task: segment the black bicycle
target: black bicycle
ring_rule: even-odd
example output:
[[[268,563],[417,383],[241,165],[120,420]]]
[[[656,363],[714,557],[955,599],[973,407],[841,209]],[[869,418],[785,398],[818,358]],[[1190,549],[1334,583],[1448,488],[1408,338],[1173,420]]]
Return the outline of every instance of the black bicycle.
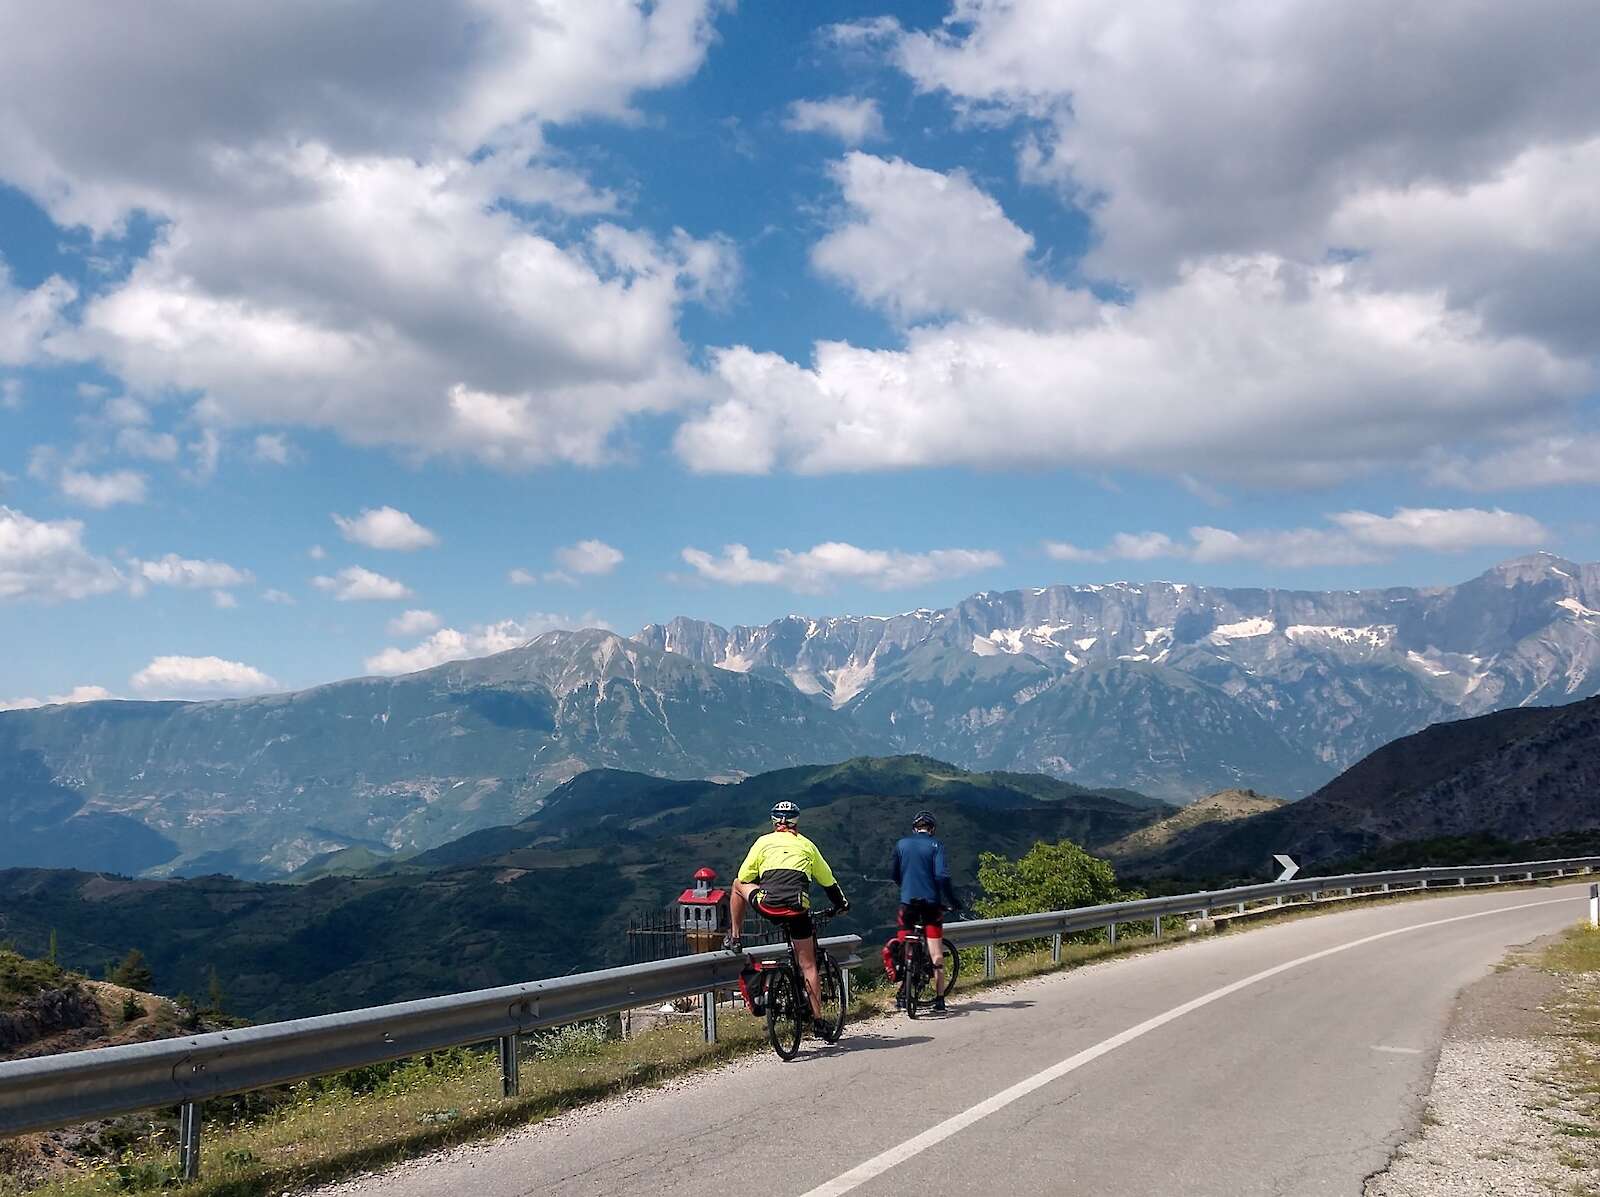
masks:
[[[751,961],[754,983],[741,982],[747,1006],[753,1014],[764,1017],[767,1038],[776,1054],[786,1062],[797,1056],[806,1025],[813,1025],[818,1035],[828,1044],[837,1043],[842,1035],[846,1020],[845,986],[842,968],[819,944],[816,949],[822,1011],[820,1018],[813,1018],[802,972],[793,948],[793,942],[785,926],[785,940],[791,950],[776,959]],[[829,911],[812,915],[818,930],[833,916]]]
[[[910,1018],[916,1019],[922,1010],[932,1005],[937,995],[934,989],[934,969],[927,945],[926,928],[925,924],[914,924],[901,943],[900,986],[900,1002]],[[960,952],[949,945],[945,945],[942,961],[945,973],[944,995],[948,996],[953,990],[960,973]]]

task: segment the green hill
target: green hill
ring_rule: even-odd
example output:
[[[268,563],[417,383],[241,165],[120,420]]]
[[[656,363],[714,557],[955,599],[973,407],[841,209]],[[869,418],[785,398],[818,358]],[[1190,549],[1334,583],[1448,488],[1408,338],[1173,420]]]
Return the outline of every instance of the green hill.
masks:
[[[163,992],[202,992],[215,966],[237,1012],[257,1019],[293,1016],[548,976],[624,961],[629,914],[668,905],[703,864],[729,876],[780,796],[802,805],[804,830],[820,845],[854,902],[850,927],[867,932],[891,923],[897,895],[884,879],[892,846],[921,806],[935,809],[959,887],[972,887],[980,850],[1019,855],[1041,839],[1073,838],[1094,848],[1169,814],[1170,807],[1128,805],[1113,797],[1043,777],[972,773],[920,756],[776,771],[733,784],[670,781],[610,769],[582,775],[553,792],[539,811],[516,826],[485,829],[406,860],[382,860],[355,875],[341,875],[337,856],[316,865],[323,875],[302,884],[273,884],[213,876],[181,880],[137,880],[84,872],[16,869],[0,873],[0,934],[39,950],[56,928],[62,959],[73,967],[94,968],[136,946],[145,953]]]

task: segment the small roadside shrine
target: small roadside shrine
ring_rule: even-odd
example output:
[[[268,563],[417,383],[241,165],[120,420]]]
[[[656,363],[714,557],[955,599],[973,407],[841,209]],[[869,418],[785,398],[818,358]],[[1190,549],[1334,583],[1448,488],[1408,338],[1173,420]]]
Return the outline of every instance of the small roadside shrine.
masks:
[[[728,891],[716,885],[717,875],[710,867],[702,867],[694,873],[692,886],[682,892],[677,900],[679,923],[693,952],[709,951],[719,947],[728,922]]]

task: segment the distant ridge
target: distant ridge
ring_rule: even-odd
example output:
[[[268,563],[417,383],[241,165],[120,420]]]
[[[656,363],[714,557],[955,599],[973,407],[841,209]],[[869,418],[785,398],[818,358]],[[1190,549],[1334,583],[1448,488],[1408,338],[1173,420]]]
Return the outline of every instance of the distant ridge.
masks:
[[[1275,852],[1290,852],[1306,866],[1378,852],[1389,846],[1452,837],[1487,837],[1510,842],[1557,838],[1575,833],[1600,831],[1600,697],[1558,707],[1511,710],[1440,724],[1381,748],[1303,801],[1256,815],[1213,834],[1178,836],[1164,855],[1164,864],[1173,869],[1260,870]]]
[[[380,857],[426,851],[478,829],[515,824],[569,778],[599,767],[683,779],[723,779],[862,756],[921,754],[979,771],[1051,774],[1106,793],[1118,788],[1175,803],[1233,787],[1299,798],[1386,743],[1434,723],[1509,708],[1568,702],[1600,694],[1600,568],[1537,553],[1506,562],[1456,587],[1325,592],[1201,587],[1178,582],[1040,587],[978,594],[950,608],[882,617],[784,618],[762,626],[726,628],[686,618],[648,627],[631,639],[603,630],[546,633],[511,651],[396,678],[360,678],[290,694],[208,703],[101,702],[0,713],[0,864],[72,866],[151,874],[222,872],[257,878],[284,876],[316,858],[358,847]]]

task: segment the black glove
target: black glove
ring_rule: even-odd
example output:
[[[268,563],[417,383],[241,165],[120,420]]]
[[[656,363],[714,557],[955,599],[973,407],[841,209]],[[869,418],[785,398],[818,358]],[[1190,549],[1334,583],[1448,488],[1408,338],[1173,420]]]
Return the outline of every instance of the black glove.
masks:
[[[834,904],[831,910],[831,914],[838,915],[847,912],[850,908],[850,901],[846,898],[842,898]]]

